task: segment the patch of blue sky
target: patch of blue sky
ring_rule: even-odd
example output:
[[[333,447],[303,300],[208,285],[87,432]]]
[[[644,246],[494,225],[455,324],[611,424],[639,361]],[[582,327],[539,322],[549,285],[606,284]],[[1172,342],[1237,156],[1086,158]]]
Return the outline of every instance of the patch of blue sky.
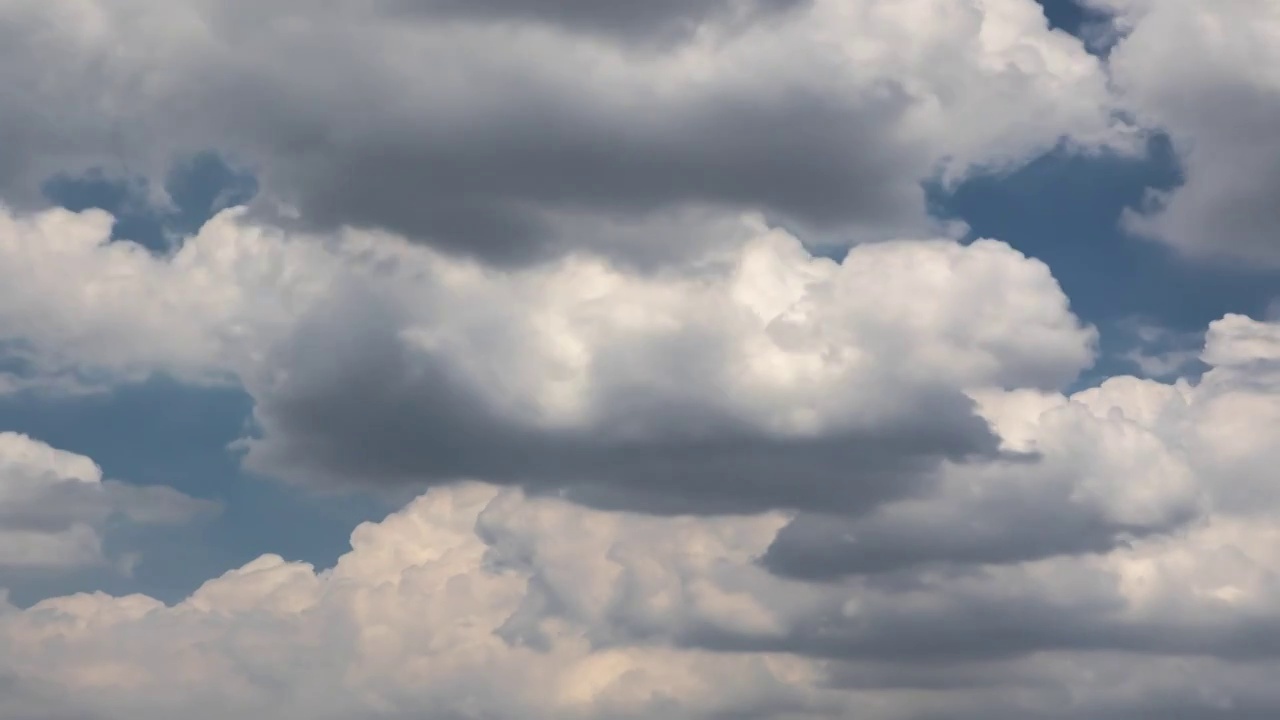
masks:
[[[1177,159],[1166,138],[1152,138],[1146,157],[1137,159],[1108,156],[1084,156],[1063,151],[1052,153],[1011,174],[973,178],[946,196],[934,191],[934,204],[939,215],[961,219],[970,226],[969,238],[992,236],[1047,264],[1071,301],[1074,313],[1101,329],[1101,361],[1081,378],[1080,385],[1091,385],[1112,374],[1141,371],[1129,357],[1138,348],[1147,352],[1185,352],[1186,337],[1197,343],[1207,324],[1229,312],[1261,317],[1276,299],[1280,272],[1188,261],[1160,243],[1128,234],[1120,223],[1123,211],[1140,207],[1148,188],[1166,189],[1181,183]]]
[[[189,387],[159,376],[144,382],[93,395],[50,396],[44,393],[17,393],[0,397],[0,427],[24,432],[54,446],[90,456],[102,467],[106,477],[141,485],[167,485],[192,496],[217,501],[223,506],[221,513],[185,528],[147,531],[164,534],[164,543],[148,543],[131,577],[114,572],[98,572],[67,577],[38,578],[14,588],[14,602],[23,603],[57,592],[98,589],[114,592],[143,592],[169,601],[182,597],[207,578],[269,552],[327,567],[346,548],[350,530],[361,521],[381,517],[391,506],[371,498],[321,497],[246,474],[228,445],[243,435],[252,406],[249,397],[239,390]],[[138,541],[137,537],[115,537],[122,542]]]
[[[258,182],[252,174],[232,166],[217,153],[204,151],[174,165],[163,183],[163,193],[154,193],[147,180],[140,178],[122,178],[95,171],[79,176],[61,175],[49,179],[44,185],[44,194],[51,202],[74,211],[96,208],[110,212],[116,218],[111,238],[130,240],[159,253],[166,252],[181,242],[182,238],[197,231],[207,219],[220,210],[249,202],[258,193]],[[155,201],[158,194],[169,201],[161,206]]]

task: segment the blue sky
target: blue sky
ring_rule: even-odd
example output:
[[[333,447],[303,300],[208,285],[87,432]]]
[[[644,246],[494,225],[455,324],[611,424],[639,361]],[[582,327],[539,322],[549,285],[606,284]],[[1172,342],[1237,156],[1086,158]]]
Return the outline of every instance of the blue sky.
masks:
[[[175,712],[345,718],[458,717],[867,717],[873,720],[1269,717],[1280,710],[1276,624],[1274,434],[1280,431],[1280,235],[1276,229],[1279,78],[1268,68],[1280,18],[1263,0],[1154,6],[1147,0],[900,0],[699,0],[685,4],[428,3],[396,10],[337,8],[330,17],[292,1],[247,15],[187,0],[155,7],[156,55],[126,53],[137,31],[105,3],[70,25],[0,4],[28,38],[65,32],[66,58],[33,41],[10,49],[0,88],[20,109],[0,130],[25,139],[0,165],[0,404],[0,543],[0,584],[13,606],[0,612],[0,717],[165,717]],[[106,210],[113,223],[100,246],[93,217],[71,218],[53,210]],[[951,220],[969,228],[963,236],[929,241]],[[87,457],[110,483],[85,484]],[[1168,684],[1177,662],[1195,681]]]

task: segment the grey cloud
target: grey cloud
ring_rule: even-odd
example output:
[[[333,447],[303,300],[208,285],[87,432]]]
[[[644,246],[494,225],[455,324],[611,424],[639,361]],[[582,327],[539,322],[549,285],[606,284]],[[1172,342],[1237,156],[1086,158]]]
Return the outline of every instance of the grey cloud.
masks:
[[[1122,36],[1109,58],[1121,103],[1145,124],[1168,134],[1181,162],[1184,182],[1176,188],[1152,192],[1148,206],[1126,216],[1126,225],[1136,233],[1164,241],[1192,259],[1274,270],[1280,266],[1280,202],[1280,170],[1274,160],[1280,149],[1280,137],[1275,119],[1280,109],[1274,17],[1266,2],[1201,3],[1185,9],[1131,0],[1088,0],[1087,4],[1114,15],[1113,24]],[[1205,32],[1206,27],[1221,28],[1216,32]]]
[[[1036,705],[1030,702],[1019,703],[986,699],[977,702],[959,703],[963,706],[913,715],[910,720],[1081,720],[1085,718],[1089,720],[1268,720],[1275,716],[1277,703],[1275,697],[1249,697],[1242,702],[1233,698],[1215,699],[1193,691],[1164,693],[1160,695],[1123,702],[1103,703],[1076,703],[1069,707],[1048,708],[1052,701]],[[1068,705],[1069,693],[1060,689],[1055,695],[1061,698],[1063,706]]]
[[[26,678],[21,679],[0,673],[0,694],[3,698],[3,709],[9,716],[26,720],[106,720],[101,713],[89,711],[65,700],[56,688],[40,687]]]
[[[1125,221],[1130,230],[1169,242],[1185,254],[1198,259],[1214,259],[1240,266],[1280,267],[1280,201],[1280,167],[1272,160],[1280,151],[1280,133],[1276,133],[1274,120],[1280,113],[1280,96],[1245,87],[1198,88],[1196,103],[1206,108],[1230,109],[1231,119],[1218,118],[1210,110],[1184,118],[1182,109],[1169,111],[1180,115],[1174,122],[1190,125],[1173,135],[1186,175],[1185,183],[1171,190],[1152,192],[1147,208],[1126,214]]]
[[[176,156],[209,149],[223,151],[257,169],[263,182],[262,213],[287,202],[312,229],[349,225],[391,229],[439,247],[504,263],[527,262],[586,245],[629,258],[646,251],[564,234],[560,225],[565,212],[622,221],[698,207],[766,213],[809,231],[817,244],[923,234],[931,229],[920,184],[950,163],[952,176],[980,167],[1014,165],[1047,149],[1077,126],[1106,126],[1106,113],[1078,99],[1102,91],[1101,77],[1069,79],[1082,93],[1065,102],[1056,77],[1028,75],[1014,87],[1006,77],[990,83],[982,44],[957,41],[926,61],[909,53],[882,66],[851,62],[831,39],[811,37],[822,28],[811,0],[750,0],[522,2],[511,0],[326,4],[291,2],[265,4],[142,0],[128,5],[91,2],[82,15],[35,8],[12,17],[1,50],[0,101],[12,109],[0,122],[8,143],[0,160],[0,191],[11,204],[38,205],[38,184],[50,176],[100,165],[160,177]],[[694,50],[686,66],[671,52],[633,54],[628,43],[687,37],[691,27],[738,28]],[[936,102],[962,101],[944,124],[909,115]],[[917,83],[912,75],[947,62],[960,73]],[[1044,106],[1047,128],[1027,122],[1022,105],[1030,99]],[[122,45],[148,48],[137,56],[113,51]],[[532,22],[549,33],[524,32]],[[102,30],[79,33],[79,22]],[[988,139],[997,125],[1010,129]]]
[[[802,514],[783,529],[762,560],[768,569],[783,576],[820,580],[856,575],[893,572],[917,566],[1011,564],[1057,556],[1106,553],[1144,536],[1174,530],[1197,517],[1197,508],[1189,506],[1180,512],[1153,524],[1124,523],[1108,519],[1096,509],[1073,504],[1067,497],[996,497],[981,505],[967,504],[961,499],[940,495],[931,500],[938,512],[921,517],[896,517],[890,508],[857,518],[819,514]]]
[[[1043,651],[1125,649],[1144,640],[1132,637],[1134,631],[1108,624],[1106,616],[1120,609],[1119,601],[1100,596],[1070,605],[1059,605],[1047,599],[1028,594],[1012,597],[954,594],[929,586],[935,594],[926,607],[913,606],[907,590],[884,593],[882,604],[851,618],[836,607],[804,617],[783,638],[768,639],[728,634],[716,629],[694,629],[684,640],[692,646],[738,652],[785,652],[826,659],[913,663],[961,664],[1015,658]],[[896,579],[909,587],[918,582],[917,578],[906,576]],[[896,601],[904,607],[889,606]]]
[[[618,218],[636,218],[698,206],[734,211],[752,207],[842,244],[865,229],[896,226],[907,233],[924,198],[917,179],[899,168],[915,152],[892,138],[892,129],[907,103],[900,91],[887,87],[880,104],[861,108],[816,90],[789,89],[756,96],[710,93],[651,118],[627,118],[633,109],[584,106],[582,99],[551,92],[534,93],[511,87],[507,111],[476,118],[449,132],[432,131],[430,122],[396,126],[371,136],[324,140],[267,171],[266,180],[287,189],[307,228],[322,229],[341,224],[387,228],[450,250],[508,264],[526,262],[562,254],[583,241],[631,260],[643,254],[645,246],[609,248],[605,238],[581,238],[565,232],[563,214],[586,213]],[[281,126],[262,132],[277,136],[301,136],[310,118],[292,117],[283,109]]]
[[[173,525],[217,512],[218,505],[210,501],[193,498],[166,486],[141,487],[111,480],[90,484],[72,479],[49,484],[17,502],[11,501],[0,502],[0,528],[44,532],[58,532],[66,530],[79,523],[101,526],[114,516],[139,524]]]
[[[549,717],[713,718],[868,717],[877,720],[1009,718],[1252,718],[1280,702],[1270,682],[1280,657],[1280,624],[1263,595],[1252,611],[1193,592],[1162,598],[1134,598],[1113,566],[1075,558],[1022,567],[952,572],[913,571],[824,587],[779,580],[751,565],[749,556],[779,517],[669,518],[602,512],[477,485],[438,489],[385,521],[363,526],[352,535],[353,551],[328,572],[268,556],[208,584],[187,601],[170,607],[140,596],[64,598],[30,610],[0,614],[0,642],[21,643],[74,627],[65,640],[7,660],[30,688],[30,678],[52,677],[83,707],[136,708],[140,717],[159,717],[184,706],[215,714],[239,707],[291,717],[399,717],[421,707],[442,716]],[[543,692],[543,687],[580,689],[584,671],[601,665],[632,670],[619,684],[586,685],[588,695]],[[94,681],[109,669],[139,669],[137,685],[109,696]],[[1172,540],[1145,549],[1172,560],[1189,548]],[[1201,579],[1194,560],[1172,568],[1182,582]],[[192,656],[202,661],[196,683],[177,683]],[[528,631],[544,631],[541,642],[527,643]]]
[[[954,570],[951,578],[907,573],[843,587],[827,609],[805,615],[781,637],[769,638],[733,633],[705,626],[689,627],[680,640],[690,646],[732,652],[784,652],[834,660],[964,668],[969,663],[1005,661],[1050,652],[1123,652],[1138,657],[1196,657],[1235,662],[1274,661],[1280,659],[1280,620],[1270,616],[1253,617],[1198,608],[1194,617],[1125,618],[1126,604],[1107,578],[1084,573],[1076,575],[1082,584],[1072,597],[1053,597],[1054,590],[1034,584],[1003,583],[1008,577],[984,577],[981,569]],[[840,607],[846,599],[858,603],[858,610],[851,614]]]
[[[535,492],[560,492],[589,505],[664,513],[761,511],[776,507],[861,511],[882,501],[923,491],[943,458],[959,461],[998,456],[998,439],[962,393],[942,388],[913,397],[916,409],[905,418],[870,430],[790,440],[765,435],[683,396],[695,385],[673,381],[676,391],[656,391],[653,387],[613,385],[600,404],[609,414],[590,430],[539,430],[507,418],[490,409],[471,384],[437,358],[408,350],[396,338],[394,319],[371,304],[345,303],[342,310],[330,307],[283,344],[277,365],[289,368],[290,382],[253,388],[260,437],[247,441],[247,465],[252,469],[310,484],[359,482],[385,486],[435,484],[476,477],[503,484],[519,484]],[[716,347],[697,344],[664,352],[672,372],[692,372],[698,363],[718,363]],[[330,333],[333,321],[349,329],[345,334]]]
[[[298,223],[310,230],[345,225],[389,229],[441,248],[506,264],[532,262],[599,238],[566,238],[556,222],[559,214],[580,211],[607,218],[626,218],[702,205],[732,211],[759,209],[827,233],[842,244],[861,228],[923,229],[923,192],[918,184],[930,160],[893,136],[909,98],[888,86],[879,99],[839,97],[817,83],[776,83],[744,88],[716,86],[681,100],[619,98],[617,90],[564,82],[541,72],[542,60],[555,65],[560,58],[518,58],[495,47],[489,60],[476,58],[476,49],[437,40],[427,56],[455,61],[466,90],[451,88],[445,77],[422,76],[422,88],[396,87],[404,68],[382,67],[377,50],[353,35],[334,38],[339,23],[419,23],[426,34],[436,20],[420,17],[397,19],[394,4],[364,15],[344,11],[331,18],[334,28],[298,36],[262,35],[261,26],[298,17],[301,8],[234,14],[190,4],[187,11],[209,12],[218,40],[245,44],[243,63],[214,54],[172,58],[171,73],[184,73],[162,97],[119,98],[135,69],[102,63],[102,84],[60,73],[60,62],[32,39],[47,31],[39,14],[13,24],[13,41],[0,51],[13,78],[0,86],[14,110],[1,121],[5,137],[19,138],[0,155],[0,189],[8,203],[36,206],[38,182],[54,174],[105,165],[110,172],[125,165],[155,172],[177,155],[209,148],[226,151],[259,169],[266,196],[261,213],[283,200],[299,211]],[[433,12],[457,11],[479,22],[519,22],[550,16],[593,24],[667,21],[716,13],[727,2],[709,0],[699,3],[501,3],[431,6]],[[645,253],[644,247],[615,249],[623,258]],[[84,113],[95,105],[112,108],[97,118]],[[79,50],[87,60],[104,51],[93,46]],[[134,134],[145,127],[159,130],[146,136]]]
[[[649,44],[657,42],[664,44],[686,38],[700,26],[710,23],[738,23],[759,21],[806,4],[811,0],[650,0],[644,3],[625,0],[386,0],[387,7],[406,13],[459,18],[474,18],[512,22],[527,21],[543,22],[581,31]]]
[[[148,527],[177,525],[213,515],[220,509],[216,503],[195,499],[166,486],[148,487],[101,479],[101,470],[89,458],[51,447],[25,435],[7,432],[0,434],[0,576],[0,586],[20,594],[29,587],[28,581],[43,581],[102,571],[113,563],[121,563],[125,570],[137,558],[128,551],[136,548],[133,543]]]

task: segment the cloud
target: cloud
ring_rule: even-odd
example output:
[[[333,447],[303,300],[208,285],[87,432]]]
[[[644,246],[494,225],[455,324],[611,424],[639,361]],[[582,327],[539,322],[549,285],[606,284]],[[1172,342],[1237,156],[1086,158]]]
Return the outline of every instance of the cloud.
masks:
[[[317,575],[311,568],[268,556],[207,584],[181,604],[170,609],[143,597],[76,596],[47,601],[25,612],[4,616],[1,642],[10,650],[32,652],[58,664],[43,648],[70,641],[81,649],[75,667],[33,664],[3,668],[21,687],[32,677],[88,712],[133,712],[145,717],[165,707],[218,716],[226,712],[279,713],[281,717],[406,717],[429,706],[442,717],[489,716],[554,717],[629,716],[667,709],[676,717],[754,709],[760,701],[781,709],[804,706],[805,698],[787,684],[804,676],[805,663],[780,657],[733,658],[661,647],[592,651],[590,641],[569,625],[556,632],[554,650],[544,651],[511,646],[494,632],[521,600],[527,573],[488,569],[487,547],[474,532],[479,513],[500,497],[490,487],[466,486],[437,492],[379,525],[364,525],[353,534],[354,549],[331,571]],[[145,637],[138,633],[154,623],[167,629]],[[186,651],[172,643],[182,636]]]
[[[1152,194],[1150,206],[1128,218],[1130,228],[1161,240],[1191,256],[1266,267],[1280,266],[1280,203],[1280,171],[1272,160],[1280,151],[1280,135],[1274,121],[1280,109],[1280,8],[1267,0],[1245,0],[1241,2],[1152,2],[1148,0],[1088,0],[1091,4],[1110,11],[1124,37],[1110,54],[1109,67],[1117,85],[1120,101],[1144,124],[1169,134],[1182,163],[1186,182],[1170,191]]]
[[[689,216],[731,217],[753,210],[798,229],[812,245],[844,247],[854,241],[932,233],[920,182],[1023,164],[1067,138],[1081,146],[1128,146],[1127,132],[1112,116],[1103,67],[1074,37],[1049,30],[1039,6],[1030,0],[996,0],[964,5],[936,0],[697,0],[693,2],[380,2],[327,6],[325,13],[302,1],[243,7],[208,0],[51,3],[7,0],[0,8],[9,20],[3,49],[4,136],[16,139],[0,168],[3,196],[27,209],[39,203],[35,188],[54,175],[97,166],[159,178],[174,157],[212,148],[230,153],[258,170],[263,184],[263,211],[283,202],[304,227],[323,232],[342,225],[388,229],[447,250],[509,264],[532,262],[590,246],[647,267],[684,259],[698,242],[717,239],[685,224]],[[633,224],[674,228],[675,237],[662,242],[626,231]]]
[[[294,319],[296,306],[324,287],[323,264],[313,263],[306,268],[310,277],[296,278],[297,263],[306,261],[307,249],[295,247],[288,257],[260,239],[261,232],[224,233],[166,256],[156,256],[135,242],[111,242],[112,216],[98,209],[75,213],[52,209],[31,215],[0,212],[0,260],[5,278],[0,293],[0,353],[18,366],[16,389],[51,384],[96,387],[143,379],[158,371],[195,383],[231,383],[236,358],[249,354],[258,332],[271,332],[277,322]]]
[[[780,576],[760,562],[785,535],[796,514],[779,511],[717,517],[661,516],[603,510],[474,481],[435,488],[381,522],[363,524],[352,535],[352,550],[327,571],[269,555],[215,579],[172,607],[144,597],[70,596],[0,613],[0,671],[15,692],[0,699],[0,713],[48,707],[88,717],[249,716],[345,718],[434,716],[507,718],[618,717],[864,717],[873,720],[1124,717],[1257,718],[1280,707],[1271,678],[1280,657],[1277,498],[1258,491],[1248,505],[1237,502],[1242,485],[1261,490],[1276,459],[1272,437],[1280,419],[1280,336],[1275,325],[1231,315],[1210,326],[1202,359],[1212,368],[1197,383],[1120,377],[1068,397],[1023,389],[980,392],[980,406],[1011,448],[1036,448],[1043,458],[1017,477],[1006,467],[958,468],[927,497],[881,508],[897,525],[864,516],[876,556],[850,545],[845,574],[810,579]],[[1043,551],[1042,543],[1064,537],[1058,528],[1082,522],[1148,529],[1123,541]],[[948,511],[1002,537],[983,548]],[[939,538],[917,512],[941,513]],[[868,558],[897,563],[891,573]]]
[[[1145,536],[1178,531],[1205,511],[1203,492],[1179,447],[1126,417],[1094,412],[1077,399],[1028,391],[986,395],[984,412],[1011,449],[1036,454],[1036,459],[945,467],[939,486],[926,496],[890,503],[859,517],[823,514],[802,515],[784,528],[763,559],[768,567],[782,574],[820,579],[835,577],[897,572],[916,567],[1015,564],[1044,558],[1110,552]]]
[[[512,0],[484,0],[467,4],[456,0],[399,0],[391,6],[407,13],[459,18],[478,18],[491,21],[504,20],[508,22],[540,22],[631,38],[645,38],[652,35],[669,36],[672,32],[691,33],[702,27],[735,20],[745,21],[758,20],[758,16],[804,9],[810,0],[694,0],[688,3],[665,0],[640,5],[614,0],[598,2],[539,0],[523,3]]]
[[[930,482],[940,462],[994,458],[1000,442],[965,391],[985,387],[1059,388],[1092,361],[1095,332],[1077,321],[1047,267],[996,241],[901,240],[855,248],[841,263],[811,255],[794,236],[747,216],[738,222],[745,243],[687,270],[644,274],[602,257],[581,254],[525,270],[492,269],[386,236],[353,231],[336,238],[294,237],[230,211],[216,218],[170,258],[159,258],[126,243],[105,243],[109,221],[104,214],[51,212],[11,221],[0,245],[25,271],[8,286],[6,336],[25,339],[40,366],[126,380],[152,370],[188,377],[237,379],[254,398],[257,432],[242,444],[250,469],[310,485],[422,485],[474,476],[540,491],[563,491],[588,504],[668,512],[736,512],[776,507],[855,510],[916,492]],[[80,292],[49,294],[43,288],[65,282]]]
[[[1104,555],[1142,539],[1180,532],[1213,510],[1244,515],[1270,512],[1280,498],[1267,478],[1279,457],[1270,438],[1280,420],[1280,326],[1233,314],[1211,324],[1199,359],[1210,368],[1197,383],[1181,379],[1171,384],[1121,375],[1070,396],[1024,391],[978,395],[983,412],[1010,449],[1036,452],[1039,462],[1007,462],[944,467],[939,484],[929,495],[889,503],[863,516],[803,514],[784,529],[763,560],[778,573],[818,579],[929,568],[1016,564],[1055,556]]]
[[[547,718],[973,720],[1274,717],[1280,709],[1280,583],[1276,432],[1280,427],[1280,325],[1231,314],[1208,326],[1197,380],[1115,377],[1077,393],[1063,390],[1093,361],[1097,332],[1079,320],[1047,266],[992,238],[960,243],[926,213],[921,182],[1013,168],[1058,145],[1131,150],[1132,132],[1116,111],[1171,134],[1188,180],[1130,223],[1181,248],[1270,263],[1270,146],[1269,5],[1093,0],[1113,12],[1116,43],[1105,61],[1047,23],[1031,0],[691,0],[687,2],[508,2],[227,3],[214,0],[0,0],[0,131],[8,141],[0,166],[0,393],[107,388],[164,373],[186,383],[239,385],[253,400],[253,426],[238,444],[246,470],[309,488],[423,493],[384,521],[358,526],[337,565],[323,569],[269,554],[212,579],[172,606],[142,595],[75,594],[0,606],[0,718]],[[15,433],[0,433],[0,578],[129,563],[116,538],[144,526],[184,523],[210,507],[174,491],[107,480],[93,460]],[[210,148],[227,153],[262,180],[260,203],[219,213],[183,242],[154,251],[113,239],[109,214],[40,209],[39,188],[95,167],[157,194],[174,159]]]
[[[166,258],[107,241],[110,217],[57,212],[10,218],[0,248],[23,271],[6,284],[6,332],[24,338],[31,363],[125,381],[148,368],[241,381],[254,398],[259,433],[246,446],[249,466],[304,483],[437,486],[385,521],[356,529],[350,552],[328,571],[268,555],[209,583],[173,607],[142,596],[71,595],[0,613],[0,674],[14,691],[5,712],[141,718],[188,714],[306,717],[416,717],[427,707],[443,717],[861,717],[906,720],[935,717],[1139,717],[1178,706],[1189,717],[1246,717],[1280,705],[1265,682],[1279,652],[1273,436],[1280,419],[1277,326],[1233,314],[1209,326],[1200,380],[1166,383],[1122,376],[1069,396],[1059,391],[1091,360],[1094,332],[1078,322],[1046,267],[995,241],[898,240],[857,247],[840,262],[811,255],[792,235],[750,216],[741,220],[743,241],[688,268],[648,273],[588,252],[525,269],[492,268],[375,232],[300,237],[229,210]],[[85,292],[42,292],[33,278],[52,278]],[[166,299],[138,317],[142,291]]]
[[[106,564],[109,559],[103,542],[110,523],[118,521],[137,525],[178,524],[213,510],[212,504],[191,498],[166,487],[140,487],[103,479],[102,470],[88,457],[60,450],[20,433],[0,432],[0,572],[7,581],[20,572],[64,571]]]
[[[1091,359],[1092,331],[1075,321],[1047,270],[1001,244],[987,241],[966,249],[944,241],[890,243],[856,250],[841,264],[811,257],[788,234],[763,229],[727,266],[693,276],[634,276],[592,259],[512,275],[462,268],[440,257],[411,271],[411,257],[401,257],[403,272],[378,276],[380,285],[338,293],[279,339],[266,363],[289,373],[246,378],[262,436],[246,443],[249,467],[314,483],[351,477],[384,484],[477,477],[538,488],[565,488],[585,502],[628,507],[729,510],[806,506],[860,507],[911,488],[941,460],[994,454],[997,442],[962,390],[967,386],[1006,382],[1051,387],[1067,382]],[[1007,314],[1012,296],[1022,298],[1018,317]],[[395,290],[398,277],[414,284]]]

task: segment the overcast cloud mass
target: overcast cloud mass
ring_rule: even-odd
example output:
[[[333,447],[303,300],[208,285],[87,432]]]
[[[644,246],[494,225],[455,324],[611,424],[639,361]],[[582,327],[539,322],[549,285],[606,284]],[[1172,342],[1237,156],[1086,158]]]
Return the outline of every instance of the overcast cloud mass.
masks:
[[[0,0],[0,720],[292,720],[724,720],[1259,720],[1280,714],[1280,273],[1263,311],[1230,305],[1191,332],[1125,316],[1082,317],[1077,292],[1106,293],[1087,264],[1060,271],[1020,238],[985,237],[941,206],[967,182],[1001,182],[1052,161],[1139,167],[1165,142],[1178,182],[1135,186],[1143,200],[1108,218],[1101,264],[1141,247],[1192,273],[1229,278],[1280,270],[1280,6],[1270,0],[356,0]],[[191,445],[137,436],[126,450],[42,419],[104,408],[142,387],[162,387],[149,410]],[[254,538],[310,535],[273,502],[336,516],[363,502],[392,508],[356,526],[336,563],[286,557]],[[247,410],[229,438],[197,418],[189,397],[242,397]],[[217,565],[226,535],[251,545],[252,561]],[[1116,355],[1106,333],[1135,326],[1138,347]],[[230,461],[216,468],[188,448],[212,445]]]

